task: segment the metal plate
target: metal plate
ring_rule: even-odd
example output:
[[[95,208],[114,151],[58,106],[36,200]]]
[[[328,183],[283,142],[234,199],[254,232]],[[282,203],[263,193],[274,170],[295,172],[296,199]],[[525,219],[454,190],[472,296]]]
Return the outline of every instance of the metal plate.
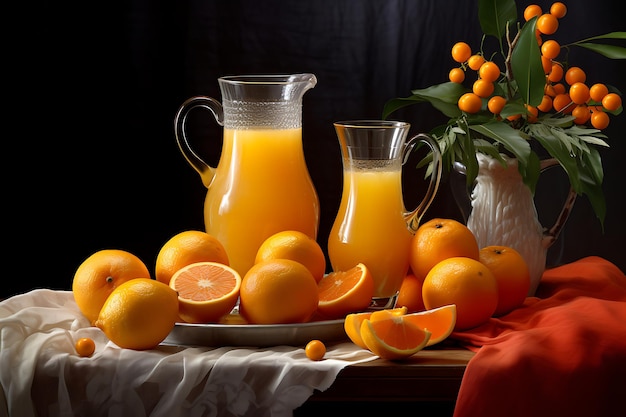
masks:
[[[172,345],[221,347],[222,346],[236,346],[265,347],[282,345],[297,346],[302,346],[314,339],[318,339],[324,342],[338,341],[348,339],[344,329],[344,319],[319,321],[303,323],[263,325],[241,324],[205,324],[177,323],[174,328],[162,343]]]

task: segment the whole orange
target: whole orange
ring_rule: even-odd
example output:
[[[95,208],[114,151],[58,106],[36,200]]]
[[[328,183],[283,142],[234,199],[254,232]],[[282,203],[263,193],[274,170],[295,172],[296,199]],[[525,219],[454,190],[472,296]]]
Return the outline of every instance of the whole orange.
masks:
[[[480,250],[479,257],[480,262],[487,266],[493,274],[498,284],[498,303],[494,315],[497,316],[503,315],[522,305],[528,293],[530,286],[530,277],[527,265],[521,254],[511,247],[496,245],[484,247]]]
[[[177,292],[165,284],[150,278],[138,278],[127,281],[116,288],[106,300],[94,324],[104,332],[109,339],[120,347],[138,350],[152,349],[161,343],[173,329],[178,318],[179,306]]]
[[[317,282],[309,270],[299,262],[287,259],[273,259],[254,264],[243,277],[240,289],[240,311],[243,317],[251,324],[272,324],[299,323],[308,321],[317,309],[319,300]]]
[[[115,249],[105,249],[93,253],[80,264],[73,277],[72,290],[74,298],[78,307],[85,317],[93,324],[97,318],[104,303],[114,289],[125,282],[137,278],[150,278],[149,270],[143,261],[135,255],[127,251]]]
[[[422,295],[425,307],[429,310],[451,304],[456,304],[457,314],[455,330],[464,330],[472,328],[487,322],[494,313],[498,302],[498,288],[496,279],[488,267],[477,260],[465,257],[452,257],[444,260],[435,265],[426,276],[422,288]]]
[[[396,307],[400,307],[405,306],[407,309],[407,313],[419,312],[425,310],[425,308],[422,297],[422,287],[423,281],[419,279],[410,271],[403,280],[400,288],[396,302]]]
[[[257,252],[255,259],[255,263],[273,259],[290,259],[299,262],[308,268],[318,283],[325,274],[326,264],[326,260],[322,249],[318,242],[303,232],[291,230],[286,230],[274,234],[264,240]]]
[[[453,219],[439,218],[434,218],[420,225],[412,239],[410,249],[410,267],[414,275],[419,279],[423,281],[431,268],[442,260],[453,257],[467,257],[473,259],[478,260],[479,256],[479,247],[475,236],[467,226]]]
[[[186,230],[176,234],[164,243],[157,255],[155,267],[155,276],[156,280],[169,285],[171,277],[179,270],[193,263],[202,262],[217,262],[225,265],[229,265],[229,259],[226,250],[220,241],[212,235],[202,231],[196,230]]]

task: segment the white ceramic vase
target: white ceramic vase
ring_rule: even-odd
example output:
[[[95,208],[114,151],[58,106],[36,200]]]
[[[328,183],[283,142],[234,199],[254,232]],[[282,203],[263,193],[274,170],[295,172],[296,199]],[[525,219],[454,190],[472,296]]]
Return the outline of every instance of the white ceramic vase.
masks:
[[[503,156],[507,163],[506,167],[493,157],[478,153],[477,158],[479,166],[478,174],[470,196],[471,210],[467,219],[467,225],[476,237],[480,248],[492,245],[502,245],[514,248],[524,257],[529,269],[531,283],[528,295],[534,296],[546,266],[547,249],[554,243],[566,221],[576,198],[576,193],[571,189],[559,216],[552,228],[544,228],[539,222],[534,199],[530,189],[524,184],[518,169],[516,159]],[[542,171],[559,163],[554,158],[542,161]],[[464,166],[456,164],[455,169],[464,174]]]

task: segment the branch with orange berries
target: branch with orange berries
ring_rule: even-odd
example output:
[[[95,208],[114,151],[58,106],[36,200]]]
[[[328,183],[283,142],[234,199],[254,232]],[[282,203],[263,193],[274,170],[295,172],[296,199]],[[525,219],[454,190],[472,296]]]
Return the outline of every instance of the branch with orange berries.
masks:
[[[533,4],[525,8],[522,22],[517,22],[517,8],[514,0],[478,0],[478,12],[483,38],[479,50],[473,51],[469,44],[461,41],[454,44],[451,50],[452,59],[459,65],[449,70],[449,81],[422,89],[413,90],[410,97],[390,99],[383,108],[384,119],[400,108],[426,101],[450,119],[445,125],[435,127],[430,133],[438,141],[444,162],[444,170],[448,173],[455,162],[461,162],[466,168],[468,187],[473,183],[478,173],[477,152],[482,152],[507,165],[501,154],[515,157],[524,182],[534,194],[540,171],[540,156],[556,158],[567,174],[572,188],[579,195],[586,195],[603,226],[606,209],[602,186],[604,173],[598,147],[610,147],[603,132],[610,124],[610,115],[617,116],[623,112],[621,94],[616,87],[599,82],[589,83],[582,67],[568,64],[569,50],[574,47],[580,47],[600,54],[609,59],[626,59],[626,47],[597,43],[602,40],[626,40],[626,32],[613,32],[562,45],[552,37],[567,14],[567,6],[561,2],[554,2],[548,12]],[[485,39],[491,36],[498,40],[499,51],[493,53],[483,50]],[[432,154],[428,154],[417,166],[432,165]],[[476,75],[470,88],[464,86],[470,75]]]

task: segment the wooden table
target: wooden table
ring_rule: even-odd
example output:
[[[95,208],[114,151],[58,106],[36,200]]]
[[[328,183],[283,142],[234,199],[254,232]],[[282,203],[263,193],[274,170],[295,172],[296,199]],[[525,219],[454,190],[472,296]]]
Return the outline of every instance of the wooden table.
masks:
[[[406,361],[397,362],[378,359],[374,361],[348,366],[341,371],[332,386],[324,392],[315,392],[303,406],[294,411],[294,416],[320,415],[326,411],[358,413],[388,413],[395,402],[412,403],[420,415],[452,415],[457,395],[466,366],[475,353],[468,350],[456,347],[436,348],[422,350]]]

